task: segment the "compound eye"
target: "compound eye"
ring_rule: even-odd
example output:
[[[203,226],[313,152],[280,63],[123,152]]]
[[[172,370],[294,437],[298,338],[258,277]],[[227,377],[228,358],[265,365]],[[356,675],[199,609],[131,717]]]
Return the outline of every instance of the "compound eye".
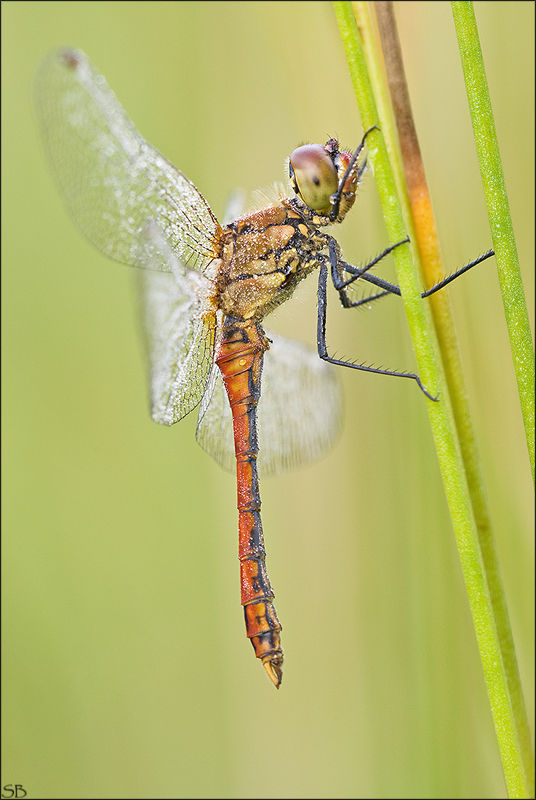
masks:
[[[338,185],[337,171],[330,156],[326,151],[325,147],[319,144],[311,144],[301,146],[294,150],[289,159],[289,168],[292,187],[301,200],[312,209],[328,215],[331,210],[330,196],[337,191]]]

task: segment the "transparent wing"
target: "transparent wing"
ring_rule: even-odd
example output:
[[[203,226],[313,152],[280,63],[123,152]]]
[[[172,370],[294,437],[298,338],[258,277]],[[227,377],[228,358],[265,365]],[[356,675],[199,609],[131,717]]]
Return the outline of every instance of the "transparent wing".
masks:
[[[152,419],[160,423],[170,425],[178,421],[198,405],[205,389],[213,359],[216,314],[207,309],[208,279],[192,269],[187,271],[168,246],[157,224],[149,223],[142,231],[144,246],[140,256],[141,265],[148,268],[137,270],[144,326],[146,334]],[[162,257],[169,272],[160,271]]]
[[[36,105],[46,147],[59,186],[74,220],[91,242],[105,254],[123,263],[145,266],[143,229],[148,220],[158,221],[168,245],[184,264],[201,271],[214,256],[214,241],[221,229],[209,206],[194,185],[178,170],[140,136],[102,77],[83,53],[77,49],[53,55],[43,64],[36,81]],[[169,269],[166,258],[160,258],[157,266],[165,272]]]
[[[205,393],[202,399],[197,421],[196,438],[199,445],[216,460],[221,467],[229,471],[235,471],[236,467],[233,430],[231,409],[227,397],[219,368],[214,363],[210,372]]]
[[[340,430],[341,410],[341,394],[335,370],[320,359],[316,353],[301,343],[269,333],[272,343],[264,359],[258,415],[259,452],[258,463],[260,472],[265,475],[281,473],[322,457],[329,449]],[[231,471],[235,469],[234,445],[231,413],[224,386],[218,368],[214,364],[200,409],[196,434],[197,442],[224,468]]]

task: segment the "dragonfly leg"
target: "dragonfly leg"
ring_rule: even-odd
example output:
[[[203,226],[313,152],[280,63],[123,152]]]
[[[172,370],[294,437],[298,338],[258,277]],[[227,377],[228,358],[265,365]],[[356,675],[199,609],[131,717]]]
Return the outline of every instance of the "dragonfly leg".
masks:
[[[495,255],[495,251],[491,249],[478,258],[470,262],[466,265],[453,273],[421,294],[423,298],[427,297],[443,288],[451,282],[475,266]]]
[[[346,181],[350,174],[365,144],[366,138],[373,130],[378,129],[375,124],[364,133],[361,143],[360,143],[350,161],[343,177],[340,181],[337,191],[330,199],[332,208],[330,214],[330,220],[333,222],[338,218],[342,194]],[[359,183],[366,167],[366,158],[357,173],[357,183]]]
[[[385,250],[378,256],[363,268],[357,268],[339,259],[336,269],[332,266],[332,279],[335,287],[339,292],[343,308],[354,308],[364,305],[368,305],[376,300],[391,294],[401,295],[400,287],[368,272],[368,270],[400,244],[410,240],[406,239]],[[425,298],[440,290],[475,266],[483,262],[495,254],[494,250],[490,250],[469,263],[421,294],[421,298]],[[384,290],[383,291],[365,298],[352,302],[342,291],[349,285],[360,278]],[[340,276],[341,271],[349,273],[352,277],[343,282]]]
[[[360,278],[376,285],[385,290],[373,298],[377,299],[390,293],[401,295],[400,288],[370,273],[369,270],[390,253],[399,246],[409,242],[409,236],[405,239],[387,248],[363,267],[358,269],[340,259],[340,251],[335,240],[330,240],[329,245],[332,282],[340,297],[343,307],[347,308],[359,306],[366,301],[351,301],[346,292],[347,287]],[[342,276],[342,272],[348,272],[351,277],[345,280]]]
[[[356,268],[341,259],[339,244],[330,236],[328,244],[332,283],[339,294],[343,307],[352,308],[371,303],[389,294],[401,295],[401,288],[369,273],[371,268],[399,245],[409,242],[407,238],[386,249],[362,268]],[[381,369],[332,358],[328,355],[325,334],[327,307],[327,266],[324,260],[320,265],[318,292],[317,346],[320,358],[334,364],[381,374],[410,378],[416,381],[423,393],[430,399],[436,401],[437,397],[432,396],[424,387],[418,375],[409,373]],[[360,277],[384,290],[383,291],[357,301],[351,301],[346,292],[347,287]],[[421,294],[423,298],[427,297],[441,289],[473,267],[494,255],[494,251],[490,250],[466,265]],[[344,271],[352,276],[345,280],[341,277]]]
[[[417,374],[382,369],[352,362],[333,358],[328,354],[326,340],[327,288],[328,269],[325,260],[320,263],[317,300],[318,304],[317,331],[317,345],[319,357],[324,360],[335,365],[348,367],[368,372],[407,378],[415,380],[420,389],[430,400],[435,401],[438,399],[429,393],[423,385]],[[333,272],[333,259],[337,257],[338,246],[334,240],[330,240],[330,259]],[[335,246],[332,249],[331,242],[333,241]]]

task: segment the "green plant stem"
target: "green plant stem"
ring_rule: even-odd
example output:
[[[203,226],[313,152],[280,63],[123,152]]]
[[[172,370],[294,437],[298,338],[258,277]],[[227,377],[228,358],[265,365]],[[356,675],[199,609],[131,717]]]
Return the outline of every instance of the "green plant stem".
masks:
[[[439,403],[427,402],[431,424],[454,528],[476,634],[507,782],[512,796],[524,796],[525,784],[514,719],[509,701],[507,682],[496,630],[493,610],[484,575],[466,479],[445,399],[447,394],[443,388]],[[358,27],[368,55],[373,39],[367,3],[333,2],[364,129],[380,124]],[[402,246],[395,251],[395,261],[421,378],[428,389],[440,386],[440,374],[436,364],[432,339],[421,300],[417,275],[412,263],[410,246]],[[373,167],[388,232],[391,242],[400,241],[405,231],[404,220],[383,136],[377,130],[368,136],[369,159]],[[395,169],[397,175],[403,172],[399,164]]]
[[[448,292],[438,292],[429,299],[449,391],[478,533],[483,565],[493,607],[496,626],[508,683],[509,696],[515,720],[521,755],[529,786],[534,774],[529,728],[516,655],[485,491],[484,482],[467,396]],[[392,2],[376,2],[375,6],[393,109],[396,119],[413,223],[427,285],[431,286],[440,281],[444,275],[437,232],[423,164],[412,114]],[[384,131],[382,109],[379,117]]]
[[[485,195],[499,278],[525,429],[533,479],[535,475],[535,413],[534,396],[535,376],[534,353],[516,246],[491,105],[474,12],[473,3],[466,1],[451,3],[480,168]]]

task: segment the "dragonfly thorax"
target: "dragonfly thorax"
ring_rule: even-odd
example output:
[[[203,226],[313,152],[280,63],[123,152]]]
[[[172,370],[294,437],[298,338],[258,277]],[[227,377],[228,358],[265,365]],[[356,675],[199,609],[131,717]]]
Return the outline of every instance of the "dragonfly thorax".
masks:
[[[319,218],[294,206],[296,199],[282,201],[282,205],[269,207],[240,218],[225,228],[220,238],[221,271],[218,281],[219,292],[218,307],[225,314],[238,319],[259,321],[291,296],[299,282],[318,266],[318,255],[326,246],[326,236],[318,231],[313,219],[319,224]]]

